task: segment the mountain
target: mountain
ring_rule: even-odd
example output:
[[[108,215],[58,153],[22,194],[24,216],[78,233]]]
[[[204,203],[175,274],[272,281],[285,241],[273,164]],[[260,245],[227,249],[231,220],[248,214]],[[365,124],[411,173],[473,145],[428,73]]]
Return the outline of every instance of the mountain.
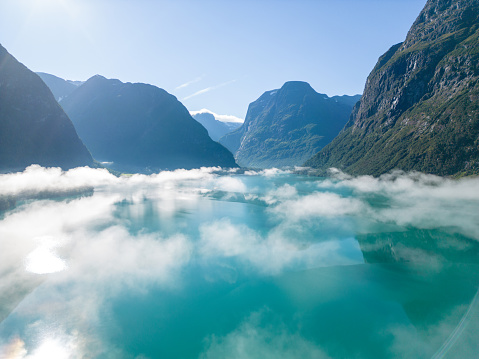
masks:
[[[334,96],[330,98],[336,102],[344,104],[351,107],[351,110],[357,102],[361,99],[361,95],[354,95],[352,96],[345,95],[341,96]]]
[[[208,112],[199,112],[191,115],[193,118],[204,126],[207,130],[209,135],[214,141],[218,141],[221,137],[234,130],[240,127],[243,123],[233,122],[223,122],[216,119],[213,113]]]
[[[156,171],[162,169],[193,168],[204,166],[214,166],[233,167],[237,166],[231,153],[221,145],[211,140],[205,128],[191,117],[188,111],[175,97],[164,90],[151,85],[136,83],[123,83],[119,80],[109,79],[96,75],[79,87],[61,102],[63,107],[72,120],[80,136],[97,160],[114,163],[108,166],[118,171],[139,172]]]
[[[266,92],[257,100],[249,105],[245,121],[241,127],[221,138],[219,142],[234,153],[237,161],[241,166],[265,168],[300,165],[332,140],[344,126],[348,119],[352,106],[349,102],[353,102],[357,97],[343,97],[330,98],[326,95],[317,93],[307,82],[292,81],[284,84],[280,89]]]
[[[69,95],[84,82],[79,81],[75,81],[65,80],[56,76],[47,73],[37,72],[37,74],[45,83],[50,89],[57,101],[60,102],[61,100]]]
[[[349,121],[338,137],[305,164],[323,170],[331,167],[337,167],[349,173],[379,175],[394,169],[409,171],[413,170],[440,175],[456,175],[479,173],[479,0],[429,0],[408,33],[405,41],[393,46],[381,57],[369,76],[361,100],[355,107]]]
[[[0,44],[0,172],[19,171],[32,164],[38,164],[44,166],[57,166],[67,169],[79,166],[94,165],[92,157],[78,136],[72,123],[41,78],[18,61]]]

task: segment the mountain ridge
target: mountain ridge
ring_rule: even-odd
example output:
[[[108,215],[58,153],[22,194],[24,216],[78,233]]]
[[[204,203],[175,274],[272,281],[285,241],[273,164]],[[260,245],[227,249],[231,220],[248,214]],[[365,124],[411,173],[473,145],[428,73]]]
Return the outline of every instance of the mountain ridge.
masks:
[[[234,130],[241,126],[241,123],[235,122],[224,122],[217,119],[213,113],[204,111],[206,112],[199,112],[192,114],[192,117],[206,128],[210,137],[217,142],[221,137]]]
[[[479,151],[478,147],[479,129],[479,48],[479,2],[471,0],[429,0],[410,29],[404,42],[394,45],[381,57],[369,76],[360,102],[354,109],[346,126],[332,142],[304,164],[325,171],[330,167],[336,167],[351,174],[368,174],[376,176],[395,169],[409,171],[413,170],[445,176],[479,173]]]
[[[347,121],[352,106],[347,102],[355,96],[330,98],[324,94],[317,93],[308,83],[300,81],[288,81],[279,89],[264,92],[258,99],[249,105],[244,124],[238,129],[222,137],[219,141],[234,154],[238,164],[242,166],[263,168],[272,167],[279,167],[300,165],[335,137]]]
[[[65,169],[81,166],[96,166],[89,152],[78,136],[72,123],[41,78],[13,57],[4,47],[0,45],[0,171],[20,171],[32,164],[37,164],[47,167],[61,167]]]
[[[107,79],[100,75],[94,75],[61,102],[63,107],[74,123],[80,136],[97,159],[104,162],[114,162],[110,165],[114,170],[147,172],[165,169],[208,167],[212,166],[233,167],[237,166],[232,156],[224,147],[210,139],[206,129],[191,117],[187,109],[175,97],[164,90],[152,85],[140,83],[124,83],[116,79]]]
[[[81,81],[75,81],[65,80],[61,78],[51,74],[40,72],[35,72],[45,83],[49,88],[58,102],[65,98],[69,95],[80,86],[85,82]]]

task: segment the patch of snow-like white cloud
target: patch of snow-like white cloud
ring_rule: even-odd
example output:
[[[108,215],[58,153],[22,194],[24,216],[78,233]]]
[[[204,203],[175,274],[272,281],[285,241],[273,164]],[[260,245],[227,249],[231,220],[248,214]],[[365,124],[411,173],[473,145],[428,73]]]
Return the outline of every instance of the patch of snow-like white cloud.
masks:
[[[0,175],[0,196],[4,195],[6,196],[17,195],[25,193],[30,194],[45,192],[64,192],[77,190],[85,188],[107,188],[121,190],[149,186],[165,185],[188,181],[207,181],[211,180],[215,177],[214,173],[222,169],[219,167],[212,167],[189,170],[181,169],[173,171],[164,171],[151,175],[135,174],[131,176],[119,177],[114,176],[105,169],[94,169],[87,167],[80,167],[65,171],[55,167],[50,168],[46,168],[36,165],[31,165],[23,172],[13,173]]]
[[[197,114],[201,114],[206,113],[210,114],[214,116],[216,120],[223,122],[243,123],[244,119],[231,115],[223,115],[215,113],[207,109],[202,109],[198,111],[190,111],[191,116],[193,116]]]
[[[367,208],[359,212],[357,216],[366,216],[380,222],[393,223],[403,226],[411,226],[424,229],[443,228],[453,228],[460,233],[479,240],[479,215],[478,211],[479,195],[479,177],[466,178],[455,180],[432,175],[415,172],[407,173],[398,171],[383,175],[379,177],[365,176],[352,177],[336,170],[333,178],[318,183],[318,188],[325,190],[349,189],[353,191],[353,196],[364,203]],[[369,205],[373,196],[380,196],[387,205],[379,207]]]
[[[281,202],[297,198],[298,194],[297,189],[293,186],[289,184],[286,184],[276,189],[274,189],[268,192],[262,197],[259,198],[267,204],[272,205]]]
[[[275,176],[289,174],[293,172],[289,170],[280,169],[276,168],[267,168],[269,169],[257,170],[251,170],[245,171],[244,175],[255,176],[260,176],[271,177]]]
[[[202,258],[208,262],[228,258],[237,260],[247,268],[251,268],[255,271],[266,274],[279,274],[287,268],[306,268],[337,265],[347,265],[361,263],[362,259],[356,259],[342,255],[340,249],[342,243],[338,241],[324,241],[316,243],[309,243],[301,239],[290,236],[287,232],[288,227],[279,226],[271,230],[267,235],[263,235],[243,224],[234,224],[227,218],[215,221],[200,226],[200,240],[197,247]]]
[[[224,176],[219,178],[215,181],[215,185],[214,189],[229,192],[239,192],[243,193],[246,192],[247,188],[244,182],[237,178],[228,176]]]
[[[271,209],[271,211],[287,220],[307,220],[319,217],[335,217],[356,214],[363,210],[364,206],[362,202],[356,199],[343,197],[335,193],[325,192],[319,192],[293,199],[289,199],[280,203],[275,207]]]

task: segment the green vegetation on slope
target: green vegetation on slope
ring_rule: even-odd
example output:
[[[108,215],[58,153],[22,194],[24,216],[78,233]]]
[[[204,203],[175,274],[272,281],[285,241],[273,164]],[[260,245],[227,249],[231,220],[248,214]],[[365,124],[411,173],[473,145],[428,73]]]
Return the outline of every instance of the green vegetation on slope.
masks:
[[[287,82],[281,89],[266,92],[257,100],[250,104],[244,124],[238,129],[221,138],[220,142],[233,152],[238,163],[242,166],[264,168],[300,165],[332,140],[346,123],[353,104],[358,100],[360,96],[338,96],[330,98],[313,90],[310,85],[304,82]]]
[[[361,102],[352,113],[350,121],[337,138],[305,164],[325,170],[330,167],[337,167],[349,173],[379,175],[394,169],[414,170],[441,175],[479,174],[479,27],[478,23],[479,5],[477,1],[461,0],[454,4],[441,0],[430,0],[411,29],[405,42],[392,47],[380,60],[370,75]]]

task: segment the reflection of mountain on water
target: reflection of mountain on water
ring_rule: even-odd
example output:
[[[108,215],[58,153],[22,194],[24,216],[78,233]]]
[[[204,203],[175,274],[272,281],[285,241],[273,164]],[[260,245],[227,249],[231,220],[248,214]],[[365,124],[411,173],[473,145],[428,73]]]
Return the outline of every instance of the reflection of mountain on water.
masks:
[[[436,229],[428,230],[411,229],[403,232],[378,233],[374,234],[359,235],[356,237],[358,241],[366,263],[401,263],[405,262],[426,264],[426,262],[430,264],[447,262],[458,263],[479,263],[479,243],[459,234],[450,234]]]
[[[479,243],[473,240],[458,234],[447,233],[437,230],[422,230],[412,229],[407,231],[401,232],[360,235],[357,238],[366,263],[381,267],[385,271],[379,271],[377,275],[384,275],[379,281],[386,283],[389,279],[389,284],[385,285],[385,290],[388,296],[400,303],[411,322],[426,341],[430,333],[430,329],[434,327],[439,328],[446,322],[449,330],[444,330],[443,336],[445,341],[450,333],[462,320],[471,306],[477,307],[474,300],[479,284]],[[473,329],[470,324],[463,335],[467,337]],[[478,308],[471,308],[474,315],[478,315]]]
[[[82,187],[70,189],[60,190],[44,190],[39,192],[31,191],[29,192],[27,191],[16,194],[8,195],[0,195],[0,214],[5,211],[7,211],[27,202],[38,200],[44,200],[49,199],[59,201],[77,198],[82,197],[93,196],[94,191],[93,187],[86,186],[88,187]]]

